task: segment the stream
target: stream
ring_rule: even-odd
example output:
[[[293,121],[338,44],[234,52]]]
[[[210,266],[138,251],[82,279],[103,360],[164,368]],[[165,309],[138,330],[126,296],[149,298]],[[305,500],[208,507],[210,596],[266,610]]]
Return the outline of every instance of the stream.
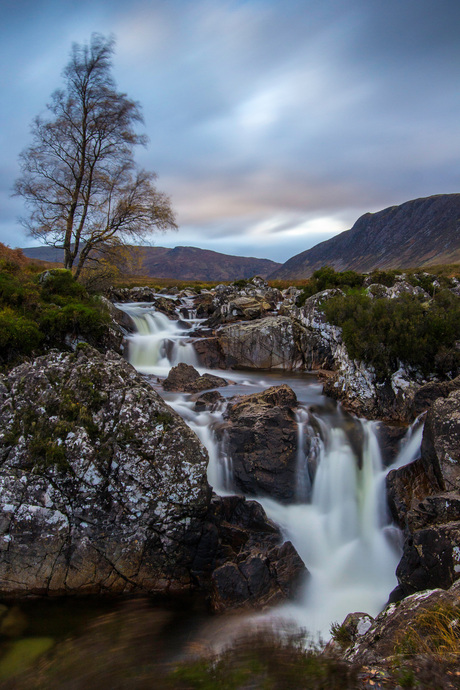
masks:
[[[271,386],[287,383],[298,397],[297,417],[298,441],[296,503],[285,505],[265,496],[250,496],[261,503],[269,517],[280,526],[286,539],[291,540],[311,574],[298,601],[277,608],[268,615],[295,622],[315,638],[329,639],[331,623],[342,621],[349,612],[362,611],[375,616],[383,607],[396,583],[395,570],[401,555],[401,534],[392,524],[386,507],[385,476],[392,469],[412,461],[419,453],[422,431],[421,425],[409,429],[401,443],[398,456],[390,467],[384,467],[377,432],[378,423],[354,418],[321,392],[322,387],[314,374],[279,371],[235,371],[207,370],[199,366],[193,344],[194,330],[201,322],[195,318],[190,302],[183,300],[177,305],[191,317],[173,321],[144,303],[118,304],[134,321],[137,332],[128,337],[128,357],[131,364],[150,381],[170,406],[174,408],[197,434],[209,453],[208,480],[216,493],[222,495],[236,493],[232,480],[232,460],[215,430],[222,423],[226,402],[222,403],[213,411],[197,412],[190,394],[163,392],[160,382],[179,361],[195,366],[201,374],[209,371],[236,383],[218,390],[224,398],[261,391]],[[308,455],[303,451],[305,435],[313,438]]]

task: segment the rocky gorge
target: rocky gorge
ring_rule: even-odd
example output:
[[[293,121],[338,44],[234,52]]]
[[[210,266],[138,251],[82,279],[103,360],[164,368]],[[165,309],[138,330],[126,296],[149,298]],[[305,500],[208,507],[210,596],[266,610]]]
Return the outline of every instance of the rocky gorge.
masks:
[[[355,541],[354,565],[362,569],[360,559],[375,558],[369,578],[385,577],[370,598],[369,625],[381,625],[377,616],[394,586],[393,603],[423,590],[450,589],[460,576],[459,546],[460,518],[458,477],[460,418],[460,378],[428,375],[401,361],[385,380],[369,365],[350,356],[340,328],[326,320],[324,303],[344,293],[340,288],[325,289],[298,304],[299,291],[293,288],[280,292],[258,277],[242,286],[218,286],[211,292],[163,294],[148,289],[112,293],[112,327],[125,335],[124,350],[101,352],[83,343],[68,353],[52,351],[3,373],[0,383],[0,435],[2,503],[0,589],[2,596],[177,593],[199,589],[217,612],[240,607],[270,607],[285,600],[319,596],[314,572],[318,566],[311,542],[338,552]],[[297,542],[292,513],[302,509],[303,520],[331,514],[343,510],[326,524],[324,538],[318,521]],[[366,293],[390,300],[417,290],[402,276],[393,287],[366,285]],[[339,581],[346,595],[332,615],[343,618],[359,600]],[[386,482],[391,521],[377,491]],[[421,448],[405,454],[413,439],[422,437]],[[395,631],[378,633],[391,640]],[[331,560],[320,568],[338,568]],[[380,448],[386,458],[375,461]],[[317,375],[327,397],[320,393]],[[327,590],[333,600],[338,590]]]

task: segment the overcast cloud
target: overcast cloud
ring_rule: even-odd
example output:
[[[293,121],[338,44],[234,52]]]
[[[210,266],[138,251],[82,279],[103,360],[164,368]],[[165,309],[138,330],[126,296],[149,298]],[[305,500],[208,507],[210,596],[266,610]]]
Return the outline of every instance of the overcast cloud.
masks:
[[[190,245],[231,253],[284,260],[351,226],[360,214],[426,195],[459,192],[460,131],[460,2],[454,0],[139,0],[90,0],[1,0],[0,53],[2,57],[0,131],[0,239],[14,247],[32,244],[15,219],[24,212],[22,201],[9,195],[18,170],[18,154],[29,142],[29,127],[33,117],[43,111],[52,91],[60,85],[72,41],[87,42],[92,32],[115,35],[117,42],[114,70],[118,88],[142,103],[149,146],[137,154],[138,162],[159,174],[158,187],[170,195],[180,226],[179,232],[153,237],[151,242],[165,246]]]

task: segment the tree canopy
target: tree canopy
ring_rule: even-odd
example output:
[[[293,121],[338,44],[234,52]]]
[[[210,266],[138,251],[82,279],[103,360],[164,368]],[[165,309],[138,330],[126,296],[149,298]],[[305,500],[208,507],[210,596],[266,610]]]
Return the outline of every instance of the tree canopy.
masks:
[[[47,117],[36,117],[32,126],[32,144],[20,155],[21,175],[15,183],[15,193],[24,197],[29,214],[20,220],[32,235],[50,245],[63,247],[65,268],[74,268],[77,279],[88,257],[95,260],[107,249],[145,237],[155,231],[177,227],[169,198],[155,188],[156,174],[140,168],[135,163],[133,153],[135,146],[146,144],[146,137],[136,132],[136,125],[143,122],[140,105],[117,90],[112,74],[113,39],[93,33],[89,45],[73,44],[69,61],[63,72],[64,88],[55,90],[47,107]]]

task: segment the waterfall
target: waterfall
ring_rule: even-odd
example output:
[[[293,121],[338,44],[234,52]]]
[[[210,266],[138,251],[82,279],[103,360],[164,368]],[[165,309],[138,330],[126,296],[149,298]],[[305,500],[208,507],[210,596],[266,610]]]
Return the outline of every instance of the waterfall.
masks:
[[[282,615],[291,617],[312,634],[328,638],[332,622],[341,622],[348,613],[361,610],[374,616],[382,609],[396,583],[395,570],[400,557],[400,549],[386,509],[385,478],[388,471],[414,460],[419,452],[423,425],[417,420],[406,435],[397,458],[390,468],[383,468],[375,423],[346,416],[334,403],[323,396],[317,382],[302,374],[291,376],[285,381],[295,389],[299,402],[297,413],[297,468],[296,505],[285,505],[268,498],[258,498],[270,518],[280,526],[286,538],[291,540],[308,568],[310,575],[299,601],[281,607]],[[139,332],[129,337],[129,360],[138,370],[146,374],[167,375],[171,366],[181,361],[196,364],[196,357],[190,337],[190,330],[143,305],[120,305],[133,319]],[[232,490],[232,465],[226,449],[225,438],[215,432],[222,425],[225,402],[213,411],[197,412],[189,395],[169,393],[166,400],[187,422],[207,448],[209,456],[208,481],[218,494],[229,494]],[[219,372],[222,376],[238,380],[238,385],[219,390],[226,397],[282,383],[279,372],[274,376],[264,371],[264,380],[260,381],[260,374]]]
[[[386,527],[388,523],[384,501],[383,472],[379,447],[373,423],[362,421],[363,443],[361,467],[343,429],[329,426],[325,442],[321,442],[320,460],[314,481],[311,502],[297,505],[286,506],[269,499],[260,500],[269,516],[282,527],[285,534],[294,544],[311,574],[300,602],[283,607],[283,611],[314,635],[319,634],[324,638],[328,637],[332,622],[341,622],[348,613],[361,610],[375,616],[381,610],[396,582],[395,571],[400,555]]]
[[[170,368],[182,362],[195,366],[199,363],[193,345],[189,339],[190,330],[187,323],[187,328],[182,327],[180,320],[170,320],[166,315],[154,310],[150,304],[117,304],[116,307],[126,312],[132,319],[138,332],[127,337],[129,362],[141,373],[159,376],[166,376],[169,372]]]

